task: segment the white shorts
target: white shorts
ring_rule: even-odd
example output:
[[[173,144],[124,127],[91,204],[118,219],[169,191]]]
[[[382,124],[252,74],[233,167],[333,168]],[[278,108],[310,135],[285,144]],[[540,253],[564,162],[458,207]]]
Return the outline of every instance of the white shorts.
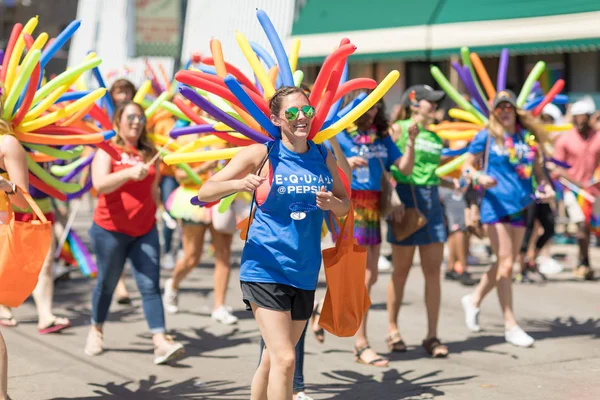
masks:
[[[229,234],[233,234],[236,232],[237,228],[236,228],[238,220],[247,217],[249,212],[249,205],[245,201],[236,199],[224,213],[219,213],[218,209],[218,205],[216,205],[211,208],[212,212],[212,223],[215,230],[222,233]]]

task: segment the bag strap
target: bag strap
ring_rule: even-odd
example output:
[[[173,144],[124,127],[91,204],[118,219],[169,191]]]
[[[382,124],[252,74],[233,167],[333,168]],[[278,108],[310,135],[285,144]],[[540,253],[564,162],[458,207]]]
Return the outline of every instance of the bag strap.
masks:
[[[250,206],[250,210],[248,220],[245,243],[247,242],[250,225],[252,221],[252,216],[257,206],[256,199],[256,191],[254,191],[253,194]],[[269,156],[274,147],[275,147],[274,142],[267,142],[266,147],[267,145],[268,151],[266,155],[260,166],[255,174],[260,175],[264,166],[265,166],[267,161],[269,160]]]
[[[354,211],[353,206],[351,201],[350,203],[350,207],[347,215],[343,223],[340,222],[339,218],[332,213],[331,214],[332,217],[338,225],[342,225],[340,231],[336,240],[335,247],[338,248],[344,244],[349,245],[353,244],[354,236],[354,230],[353,232],[354,224]]]
[[[414,208],[419,209],[414,188],[414,185],[412,184],[410,184],[411,192],[412,195]]]
[[[49,222],[37,204],[33,199],[29,193],[18,186],[15,186],[15,193],[20,192],[30,207],[32,211],[34,216],[38,218],[43,224]],[[12,204],[9,196],[4,193],[8,203],[7,211],[8,215],[8,223],[14,218],[14,212],[12,208]]]
[[[488,136],[486,140],[486,144],[484,152],[484,159],[483,170],[486,175],[487,175],[488,170],[489,166],[489,158],[490,148],[491,134],[488,130]],[[478,206],[480,206],[485,196],[486,190],[487,189],[483,188],[482,193],[480,197]]]

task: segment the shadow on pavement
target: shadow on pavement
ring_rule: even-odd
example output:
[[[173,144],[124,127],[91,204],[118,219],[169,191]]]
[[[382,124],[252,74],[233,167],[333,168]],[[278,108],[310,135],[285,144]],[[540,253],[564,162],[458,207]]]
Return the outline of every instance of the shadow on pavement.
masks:
[[[106,384],[89,383],[94,394],[89,396],[81,397],[66,397],[54,398],[51,400],[95,400],[99,399],[114,400],[169,400],[173,399],[202,400],[217,399],[230,400],[247,399],[250,395],[250,390],[248,386],[234,386],[234,382],[222,380],[205,382],[193,378],[177,383],[173,383],[168,380],[158,382],[156,375],[152,375],[147,379],[140,380],[136,388],[132,381],[121,383],[110,382]]]
[[[436,378],[443,371],[437,370],[420,376],[412,377],[413,369],[400,372],[396,369],[388,369],[382,373],[381,380],[376,380],[374,375],[365,375],[357,372],[344,370],[325,373],[323,375],[337,383],[317,385],[308,385],[309,393],[330,394],[329,400],[341,400],[376,399],[387,400],[405,399],[415,396],[419,398],[432,398],[436,396],[441,396],[445,394],[439,387],[454,385],[460,385],[477,376],[469,376],[441,379]]]

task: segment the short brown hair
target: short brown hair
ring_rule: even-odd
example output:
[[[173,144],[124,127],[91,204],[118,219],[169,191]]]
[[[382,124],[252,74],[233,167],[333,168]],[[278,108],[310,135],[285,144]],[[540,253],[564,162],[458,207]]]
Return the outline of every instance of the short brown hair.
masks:
[[[280,111],[283,98],[288,96],[292,94],[302,94],[308,101],[309,99],[304,90],[298,87],[292,86],[285,86],[278,89],[274,94],[269,101],[269,106],[271,114],[278,115]]]
[[[132,93],[132,97],[135,95],[136,91],[134,84],[130,81],[126,79],[119,79],[114,82],[109,91],[109,92],[111,99],[114,99],[114,96],[115,92],[120,91],[120,92],[125,91],[129,91]]]

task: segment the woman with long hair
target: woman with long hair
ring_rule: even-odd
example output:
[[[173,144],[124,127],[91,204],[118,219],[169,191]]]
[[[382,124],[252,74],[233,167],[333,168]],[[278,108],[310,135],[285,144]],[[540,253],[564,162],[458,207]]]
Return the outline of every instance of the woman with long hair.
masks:
[[[99,196],[90,233],[96,256],[98,275],[92,298],[92,323],[85,349],[87,355],[94,356],[103,353],[103,325],[106,320],[114,291],[127,259],[131,262],[135,280],[142,297],[143,309],[154,343],[154,364],[163,364],[183,355],[183,346],[172,341],[166,334],[164,312],[159,288],[160,268],[159,264],[160,248],[155,216],[159,197],[157,163],[148,164],[156,153],[146,134],[146,120],[143,108],[134,102],[123,102],[115,112],[114,123],[117,133],[112,144],[121,157],[118,162],[99,149],[92,163],[92,179]]]
[[[179,290],[181,282],[199,263],[204,250],[206,232],[210,232],[211,241],[214,248],[215,263],[213,276],[214,282],[214,300],[211,318],[216,321],[228,325],[235,324],[239,319],[232,314],[231,308],[226,305],[225,301],[231,270],[231,249],[233,234],[236,230],[235,206],[236,202],[223,214],[218,213],[217,207],[207,208],[191,205],[189,199],[196,194],[200,186],[191,181],[183,170],[178,169],[175,174],[181,186],[172,195],[167,203],[167,207],[171,215],[180,221],[182,238],[183,257],[177,261],[171,278],[166,281],[163,301],[166,311],[170,313],[177,313],[179,309]],[[195,166],[195,171],[204,182],[223,167],[223,163],[216,161],[208,161]],[[224,223],[218,224],[224,220],[229,220]],[[187,139],[195,140],[195,136]]]
[[[302,89],[294,87],[279,88],[269,101],[271,122],[281,129],[281,138],[265,145],[258,144],[249,146],[235,155],[225,167],[202,185],[198,193],[199,201],[211,202],[236,192],[254,192],[261,184],[270,185],[267,196],[258,202],[248,228],[246,244],[243,249],[240,276],[243,299],[247,309],[253,312],[266,347],[252,382],[251,399],[291,399],[293,394],[293,379],[295,360],[295,347],[311,315],[321,262],[321,230],[325,211],[331,211],[338,217],[346,216],[350,206],[333,157],[325,147],[307,140],[315,111]],[[273,182],[267,182],[266,176],[273,176]]]
[[[405,287],[416,249],[418,246],[422,270],[425,280],[425,301],[428,331],[422,345],[426,351],[434,357],[445,357],[448,353],[448,349],[438,338],[438,324],[441,299],[441,291],[440,276],[444,245],[447,235],[438,187],[447,184],[435,174],[441,160],[442,139],[427,128],[434,123],[439,102],[444,98],[444,92],[434,90],[426,85],[416,85],[407,89],[403,96],[398,118],[394,125],[394,139],[399,149],[406,152],[414,148],[414,166],[410,174],[395,175],[397,183],[396,190],[403,204],[408,208],[416,208],[424,215],[427,221],[425,225],[406,237],[397,238],[393,223],[388,224],[387,241],[392,244],[392,258],[393,270],[387,292],[388,330],[386,342],[391,351],[402,352],[408,350],[399,330],[398,318]],[[416,129],[417,135],[410,133]],[[455,188],[450,182],[449,187]]]
[[[525,221],[524,210],[537,197],[541,202],[554,197],[554,192],[545,175],[543,169],[541,153],[547,137],[542,128],[535,124],[532,115],[517,108],[515,94],[508,90],[504,90],[497,93],[494,99],[488,127],[478,133],[470,145],[469,154],[463,165],[463,171],[475,186],[481,186],[485,191],[481,206],[481,221],[485,227],[497,260],[483,277],[474,292],[462,298],[466,324],[469,329],[475,332],[480,330],[479,319],[480,305],[485,296],[496,287],[504,319],[506,341],[516,346],[527,347],[532,346],[535,340],[519,327],[513,312],[512,283],[513,267],[522,244],[525,231]],[[539,146],[526,139],[527,132],[534,135]],[[483,171],[477,171],[475,167],[483,158],[484,162]],[[532,177],[536,176],[537,188],[534,195]]]
[[[351,199],[354,208],[355,218],[355,225],[354,236],[358,244],[367,247],[367,267],[365,279],[365,283],[368,290],[376,283],[378,276],[378,263],[380,255],[381,233],[382,179],[385,179],[385,173],[395,166],[404,174],[410,174],[414,160],[414,152],[410,147],[403,156],[389,135],[389,126],[383,101],[380,101],[355,122],[355,126],[348,129],[338,135],[338,142],[346,157],[349,165],[352,170]],[[380,356],[370,347],[367,336],[367,313],[362,324],[355,337],[354,353],[356,361],[369,365],[380,367],[385,367],[389,364],[388,360]]]

